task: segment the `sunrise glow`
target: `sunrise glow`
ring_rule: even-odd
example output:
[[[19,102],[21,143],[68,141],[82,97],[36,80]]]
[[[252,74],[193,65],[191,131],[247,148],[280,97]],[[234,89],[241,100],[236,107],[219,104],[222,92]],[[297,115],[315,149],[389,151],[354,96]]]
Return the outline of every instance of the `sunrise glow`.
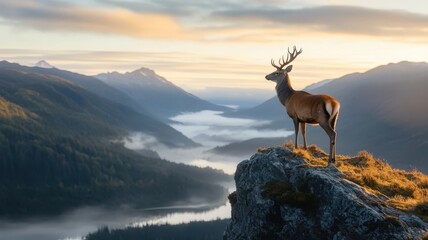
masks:
[[[0,59],[31,65],[42,58],[57,67],[90,75],[113,71],[124,72],[147,66],[189,92],[213,88],[271,89],[272,85],[263,78],[274,69],[270,65],[270,58],[278,59],[285,53],[288,46],[296,45],[305,51],[294,64],[293,75],[295,88],[300,88],[321,80],[339,77],[350,72],[363,71],[379,65],[402,61],[425,61],[428,54],[428,4],[423,0],[405,2],[380,0],[363,3],[355,0],[339,1],[320,0],[316,1],[241,1],[235,0],[201,1],[190,0],[178,3],[167,1],[126,1],[110,0],[74,1],[32,0],[12,1],[0,0]]]

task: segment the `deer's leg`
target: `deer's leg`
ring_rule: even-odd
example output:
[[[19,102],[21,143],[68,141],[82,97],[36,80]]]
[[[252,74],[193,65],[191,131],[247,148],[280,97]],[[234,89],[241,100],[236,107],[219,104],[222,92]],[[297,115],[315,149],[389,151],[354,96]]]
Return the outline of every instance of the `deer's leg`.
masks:
[[[304,149],[307,149],[306,134],[306,123],[302,122],[300,122],[301,129],[302,131],[303,141]]]
[[[298,142],[299,126],[299,122],[297,118],[295,118],[294,120],[293,118],[293,122],[295,127],[295,148],[298,148]]]
[[[336,129],[336,125],[338,114],[337,114],[331,119],[330,124],[330,125],[334,132],[335,132],[333,141],[332,158],[335,162],[336,150],[336,135],[337,137]]]
[[[332,151],[331,155],[332,155],[331,159],[332,163],[335,163],[336,159],[336,138],[337,134],[336,131],[332,130],[334,131],[333,137],[330,138],[331,142],[331,153]]]
[[[336,133],[334,129],[333,129],[329,123],[325,122],[321,123],[320,124],[320,125],[325,131],[329,137],[330,139],[330,148],[329,159],[329,163],[334,163],[335,161],[335,152],[334,154],[335,147]]]

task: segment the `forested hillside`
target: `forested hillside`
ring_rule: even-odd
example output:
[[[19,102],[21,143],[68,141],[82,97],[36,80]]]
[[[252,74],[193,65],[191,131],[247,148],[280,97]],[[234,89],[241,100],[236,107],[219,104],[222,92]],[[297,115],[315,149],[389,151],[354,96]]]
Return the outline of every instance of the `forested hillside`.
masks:
[[[106,227],[99,229],[97,232],[89,234],[86,238],[86,240],[116,240],[125,239],[130,240],[145,239],[168,240],[174,239],[175,240],[187,240],[191,239],[206,240],[218,240],[223,238],[223,232],[230,220],[226,219],[227,220],[219,220],[208,222],[192,222],[187,224],[171,225],[159,225],[145,226],[140,228],[136,227],[130,227],[123,229],[110,229]]]
[[[165,140],[165,144],[184,144],[192,142],[171,128],[153,119],[141,115],[126,107],[106,100],[65,79],[52,76],[0,68],[0,216],[16,217],[38,214],[55,214],[71,208],[85,205],[114,204],[131,204],[139,206],[173,204],[174,202],[197,196],[208,201],[224,197],[225,191],[222,187],[215,185],[218,181],[229,180],[229,176],[217,171],[202,169],[145,157],[125,148],[116,140],[130,130],[153,131],[153,135]]]

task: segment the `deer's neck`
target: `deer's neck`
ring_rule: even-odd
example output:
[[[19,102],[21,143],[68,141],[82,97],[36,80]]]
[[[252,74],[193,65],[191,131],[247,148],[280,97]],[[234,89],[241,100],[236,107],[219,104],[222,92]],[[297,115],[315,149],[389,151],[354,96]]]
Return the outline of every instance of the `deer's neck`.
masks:
[[[286,78],[279,82],[276,86],[277,95],[281,104],[285,106],[285,105],[287,101],[295,91],[290,84],[290,80],[288,75],[287,74]]]

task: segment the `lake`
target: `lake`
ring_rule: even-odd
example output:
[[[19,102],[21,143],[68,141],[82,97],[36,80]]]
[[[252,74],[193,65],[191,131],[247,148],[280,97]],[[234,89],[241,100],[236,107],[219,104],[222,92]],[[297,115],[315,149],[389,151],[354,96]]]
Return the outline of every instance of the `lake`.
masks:
[[[0,240],[79,240],[90,232],[94,232],[99,228],[106,225],[110,228],[123,228],[129,226],[143,226],[149,224],[174,224],[187,223],[193,221],[209,221],[217,219],[225,219],[230,218],[231,210],[229,202],[225,202],[221,205],[214,206],[207,204],[184,206],[172,206],[159,208],[141,209],[125,209],[111,210],[92,207],[80,208],[71,212],[56,217],[44,218],[35,218],[14,222],[7,222],[0,220]]]

